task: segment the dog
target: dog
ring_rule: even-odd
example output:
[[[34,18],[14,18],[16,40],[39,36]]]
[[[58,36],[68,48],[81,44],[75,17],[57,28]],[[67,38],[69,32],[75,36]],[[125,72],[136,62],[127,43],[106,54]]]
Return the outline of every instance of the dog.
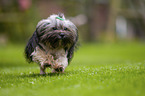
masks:
[[[72,58],[77,45],[78,39],[78,30],[76,26],[70,21],[65,18],[64,14],[61,13],[57,15],[55,14],[51,15],[46,19],[39,21],[36,27],[36,31],[34,32],[32,36],[29,40],[25,48],[25,56],[27,60],[29,63],[34,62],[39,64],[40,68],[40,74],[45,74],[45,70],[47,67],[51,68],[53,73],[64,72],[64,71],[69,64]]]

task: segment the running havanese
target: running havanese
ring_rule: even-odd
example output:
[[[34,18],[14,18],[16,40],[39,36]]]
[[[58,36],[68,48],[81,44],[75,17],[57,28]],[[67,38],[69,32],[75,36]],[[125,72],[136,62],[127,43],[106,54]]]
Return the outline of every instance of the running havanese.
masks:
[[[26,58],[30,64],[30,62],[35,62],[39,64],[40,68],[40,74],[45,74],[45,69],[48,67],[52,68],[52,72],[56,73],[59,72],[63,72],[70,62],[73,56],[74,50],[77,44],[78,39],[78,35],[77,28],[72,22],[66,19],[65,18],[63,14],[60,14],[56,15],[52,15],[46,19],[41,20],[37,25],[36,30],[33,34],[31,38],[29,40],[26,46],[25,51]]]

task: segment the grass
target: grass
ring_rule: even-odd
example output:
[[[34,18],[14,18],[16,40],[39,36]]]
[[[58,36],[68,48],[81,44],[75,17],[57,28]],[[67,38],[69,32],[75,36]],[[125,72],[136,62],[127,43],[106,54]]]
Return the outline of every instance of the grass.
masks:
[[[141,43],[120,43],[118,44],[83,44],[80,48],[75,54],[73,60],[63,74],[52,74],[48,68],[47,70],[48,74],[44,75],[39,75],[39,68],[37,64],[28,64],[25,60],[23,54],[24,45],[16,45],[0,46],[0,96],[144,96],[145,94],[145,90],[144,92],[145,86],[145,44]]]

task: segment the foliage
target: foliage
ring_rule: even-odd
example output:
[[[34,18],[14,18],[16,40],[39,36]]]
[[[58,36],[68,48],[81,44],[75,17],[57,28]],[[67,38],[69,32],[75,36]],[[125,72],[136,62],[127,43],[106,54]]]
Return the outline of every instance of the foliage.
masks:
[[[75,54],[73,61],[63,74],[52,74],[49,69],[47,69],[48,75],[39,75],[39,67],[35,64],[27,64],[24,58],[23,53],[24,45],[11,45],[0,47],[0,96],[46,96],[44,95],[51,96],[89,96],[87,95],[94,96],[144,96],[145,82],[145,45],[141,43],[121,43],[117,44],[83,44],[80,48]]]

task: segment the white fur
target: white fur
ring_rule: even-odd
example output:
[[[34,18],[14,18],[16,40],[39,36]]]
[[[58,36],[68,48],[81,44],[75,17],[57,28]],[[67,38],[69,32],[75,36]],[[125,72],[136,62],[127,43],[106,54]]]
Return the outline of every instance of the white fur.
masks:
[[[67,52],[64,52],[66,51],[62,48],[58,49],[53,49],[53,50],[49,48],[46,49],[44,46],[45,50],[45,51],[42,50],[37,46],[35,50],[33,51],[31,55],[33,56],[32,59],[33,61],[39,64],[41,65],[39,66],[43,66],[44,62],[48,59],[49,62],[53,62],[53,64],[51,68],[54,68],[56,66],[62,66],[63,67],[63,71],[68,65]],[[56,59],[57,58],[55,61],[53,56],[54,54]]]

